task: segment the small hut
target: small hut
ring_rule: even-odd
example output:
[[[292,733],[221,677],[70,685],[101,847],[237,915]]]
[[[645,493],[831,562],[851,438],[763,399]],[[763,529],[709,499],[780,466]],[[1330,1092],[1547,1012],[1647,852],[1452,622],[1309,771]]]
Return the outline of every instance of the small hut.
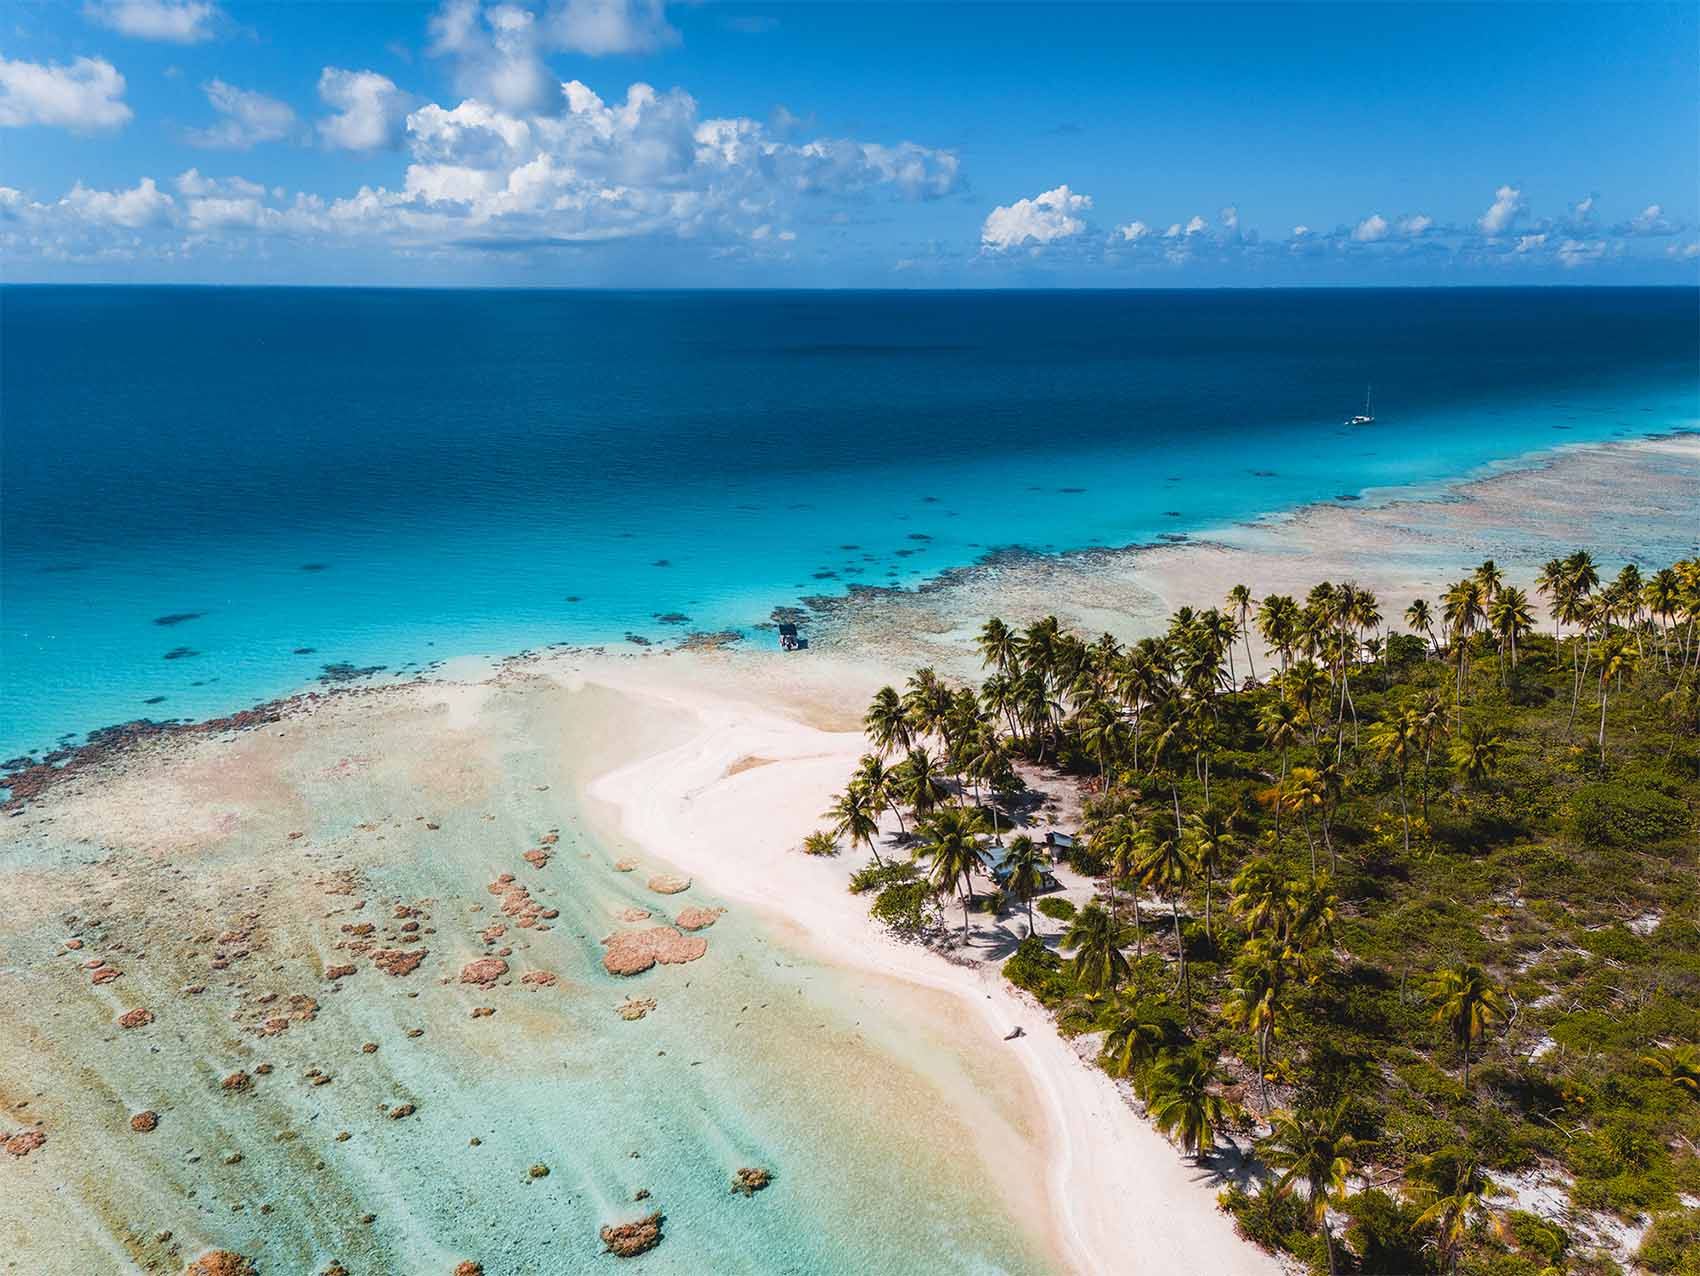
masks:
[[[793,623],[782,623],[778,625],[780,647],[784,651],[790,652],[798,650],[800,646],[800,642],[797,625]]]
[[[1048,830],[1045,835],[1045,842],[1053,864],[1063,862],[1069,858],[1075,848],[1075,839],[1072,835],[1054,830]]]

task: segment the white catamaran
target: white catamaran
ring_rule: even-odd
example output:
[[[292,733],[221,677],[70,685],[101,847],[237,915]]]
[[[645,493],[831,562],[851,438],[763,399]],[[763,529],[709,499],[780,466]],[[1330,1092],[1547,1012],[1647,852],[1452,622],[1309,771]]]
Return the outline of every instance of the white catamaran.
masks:
[[[1370,387],[1366,386],[1366,395],[1363,413],[1349,417],[1343,424],[1349,426],[1360,426],[1374,423],[1375,419],[1372,411]]]

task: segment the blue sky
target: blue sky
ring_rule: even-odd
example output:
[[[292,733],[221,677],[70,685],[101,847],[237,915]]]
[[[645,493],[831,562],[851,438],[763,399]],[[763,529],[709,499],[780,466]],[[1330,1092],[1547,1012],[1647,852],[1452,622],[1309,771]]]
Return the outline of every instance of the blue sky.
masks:
[[[750,286],[1205,286],[1696,282],[1700,268],[1700,12],[1694,5],[1388,5],[663,4],[661,0],[465,0],[243,4],[235,0],[11,0],[0,31],[0,258],[7,280]]]

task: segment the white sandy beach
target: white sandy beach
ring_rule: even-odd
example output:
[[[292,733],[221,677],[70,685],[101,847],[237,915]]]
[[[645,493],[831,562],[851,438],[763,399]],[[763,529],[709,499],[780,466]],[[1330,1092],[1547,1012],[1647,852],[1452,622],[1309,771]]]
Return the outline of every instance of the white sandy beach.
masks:
[[[866,901],[847,892],[845,859],[811,858],[796,849],[867,745],[859,732],[825,731],[715,685],[713,671],[672,669],[663,676],[628,666],[594,666],[585,676],[647,705],[692,715],[697,725],[688,741],[605,774],[591,785],[590,794],[608,803],[621,832],[730,897],[756,905],[792,922],[823,957],[959,996],[979,1017],[985,1051],[1008,1052],[1021,1061],[1042,1104],[1051,1156],[1045,1179],[1063,1253],[1074,1271],[1095,1276],[1187,1270],[1231,1276],[1261,1276],[1282,1270],[1276,1260],[1241,1240],[1215,1204],[1216,1187],[1135,1113],[1106,1074],[1087,1065],[1053,1029],[1048,1014],[997,975],[995,966],[956,964],[924,948],[888,940],[867,915]],[[1003,1040],[1018,1025],[1025,1036]]]

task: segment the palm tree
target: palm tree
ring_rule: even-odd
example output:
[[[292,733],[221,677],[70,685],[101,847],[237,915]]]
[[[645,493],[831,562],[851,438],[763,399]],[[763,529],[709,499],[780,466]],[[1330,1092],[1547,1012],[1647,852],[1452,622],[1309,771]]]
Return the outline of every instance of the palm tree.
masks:
[[[1458,1040],[1463,1052],[1463,1085],[1469,1089],[1470,1045],[1482,1035],[1490,1021],[1507,1019],[1508,1013],[1504,991],[1492,983],[1484,969],[1472,962],[1461,966],[1438,971],[1430,979],[1427,1000],[1434,1022],[1446,1024]]]
[[[1254,936],[1268,934],[1285,939],[1297,904],[1294,884],[1275,861],[1267,857],[1260,856],[1247,862],[1238,872],[1231,883],[1231,906]]]
[[[1255,681],[1257,676],[1250,642],[1251,620],[1253,601],[1249,588],[1243,584],[1236,584],[1229,590],[1225,600],[1230,610],[1230,614],[1238,627],[1247,659],[1249,676]]]
[[[1255,937],[1246,944],[1234,965],[1234,982],[1224,1003],[1223,1012],[1229,1023],[1253,1035],[1257,1054],[1259,1088],[1265,1113],[1269,1110],[1268,1083],[1275,1039],[1281,1019],[1287,1010],[1286,989],[1294,963],[1284,942]]]
[[[1398,717],[1375,724],[1370,733],[1370,746],[1382,762],[1392,761],[1397,767],[1403,826],[1403,851],[1408,856],[1410,851],[1410,818],[1406,795],[1406,778],[1409,764],[1420,734],[1416,712],[1408,709]]]
[[[1335,1276],[1337,1268],[1326,1211],[1330,1199],[1343,1203],[1347,1190],[1347,1180],[1353,1169],[1351,1157],[1356,1141],[1347,1128],[1345,1099],[1330,1113],[1277,1114],[1272,1121],[1272,1132],[1259,1148],[1268,1164],[1285,1171],[1276,1183],[1276,1191],[1286,1195],[1300,1182],[1306,1185],[1308,1206],[1314,1223],[1323,1233],[1330,1276]]]
[[[1278,652],[1281,662],[1281,673],[1285,674],[1298,633],[1299,609],[1291,596],[1270,594],[1259,606],[1256,618],[1257,627],[1267,647]]]
[[[1018,659],[1018,641],[1015,634],[1001,619],[994,617],[987,620],[979,632],[976,643],[982,657],[982,667],[995,666],[999,673],[1006,673]]]
[[[910,749],[913,739],[909,720],[905,714],[902,702],[894,688],[886,685],[877,692],[864,718],[865,732],[882,757],[894,752],[904,752]]]
[[[1423,765],[1421,795],[1421,808],[1424,821],[1428,821],[1429,769],[1434,742],[1449,731],[1448,716],[1449,708],[1442,694],[1436,689],[1431,688],[1419,696],[1412,710],[1423,751]]]
[[[883,865],[876,846],[879,831],[877,810],[864,787],[852,782],[842,794],[837,795],[833,804],[822,818],[834,821],[832,831],[834,838],[848,838],[852,846],[865,845],[873,854],[877,864]]]
[[[1299,815],[1306,836],[1312,877],[1316,876],[1317,868],[1314,842],[1310,830],[1310,813],[1322,807],[1327,799],[1326,787],[1319,769],[1309,767],[1295,767],[1286,784],[1281,787],[1277,796],[1279,805]]]
[[[1137,1001],[1118,994],[1102,1020],[1109,1025],[1103,1045],[1104,1056],[1110,1060],[1117,1075],[1126,1076],[1139,1065],[1155,1057],[1169,1035],[1163,1024],[1149,1019]]]
[[[913,748],[896,770],[898,795],[913,809],[918,821],[933,810],[947,795],[948,790],[931,756],[923,748]]]
[[[1287,699],[1284,692],[1263,703],[1259,713],[1258,726],[1268,747],[1280,750],[1281,756],[1280,780],[1285,781],[1290,748],[1298,739],[1300,716],[1298,708]]]
[[[1526,595],[1522,589],[1514,587],[1500,587],[1487,609],[1488,623],[1498,638],[1502,663],[1508,655],[1510,669],[1516,669],[1519,641],[1534,630],[1534,620]]]
[[[1700,1098],[1700,1048],[1689,1042],[1672,1047],[1658,1047],[1651,1053],[1640,1057],[1640,1062],[1658,1073],[1679,1091],[1691,1098]]]
[[[1450,756],[1456,769],[1470,787],[1479,787],[1497,773],[1505,748],[1505,740],[1500,734],[1479,723],[1467,723],[1459,730],[1450,747]]]
[[[986,832],[985,818],[977,811],[954,806],[940,810],[921,827],[923,841],[917,849],[916,856],[932,861],[928,876],[935,893],[941,895],[960,894],[964,920],[963,945],[969,942],[969,911],[972,898],[972,875],[985,867],[977,839]]]
[[[818,830],[805,835],[802,848],[804,853],[814,856],[833,856],[839,854],[839,847],[837,839],[830,831]]]
[[[1416,633],[1426,636],[1433,650],[1438,654],[1439,647],[1435,640],[1432,609],[1428,601],[1422,598],[1416,598],[1407,608],[1404,614],[1407,625]]]
[[[1468,640],[1484,618],[1485,597],[1482,583],[1477,578],[1467,578],[1449,586],[1442,599],[1442,616],[1458,657],[1456,695],[1459,700],[1463,700],[1467,679],[1467,656]]]
[[[1178,910],[1179,900],[1195,869],[1184,839],[1165,839],[1148,847],[1136,866],[1137,878],[1141,885],[1149,887],[1170,903],[1178,961],[1177,988],[1185,989],[1186,1003],[1190,1009],[1190,985],[1188,980],[1185,947]]]
[[[1026,908],[1029,934],[1033,934],[1033,899],[1044,887],[1044,853],[1031,837],[1022,834],[1014,837],[1003,854],[1003,866],[1007,871],[1006,888],[1013,897],[1025,904]]]
[[[1213,885],[1216,877],[1224,867],[1235,845],[1235,840],[1232,834],[1196,813],[1188,817],[1184,836],[1187,842],[1186,850],[1197,870],[1205,877],[1205,927],[1207,940],[1214,949],[1212,921]]]
[[[1148,1112],[1159,1130],[1167,1136],[1176,1138],[1184,1152],[1196,1160],[1215,1145],[1215,1130],[1234,1118],[1234,1105],[1211,1088],[1220,1078],[1215,1059],[1208,1059],[1196,1050],[1169,1053],[1158,1061],[1150,1076]]]
[[[1598,646],[1600,709],[1598,744],[1602,766],[1605,761],[1605,731],[1610,688],[1633,676],[1638,664],[1638,654],[1625,635],[1614,633],[1606,636]]]
[[[1063,939],[1063,947],[1073,949],[1075,953],[1073,960],[1078,981],[1087,991],[1088,997],[1097,998],[1108,990],[1112,991],[1127,975],[1131,967],[1118,945],[1117,927],[1112,917],[1094,902],[1075,914]]]
[[[1448,1276],[1455,1276],[1460,1256],[1472,1222],[1485,1212],[1485,1197],[1495,1190],[1471,1159],[1456,1162],[1449,1182],[1443,1186],[1419,1174],[1414,1180],[1411,1195],[1424,1209],[1416,1221],[1419,1226],[1433,1225],[1436,1229],[1433,1245]],[[1438,1156],[1426,1159],[1432,1162],[1442,1159]]]
[[[901,834],[908,835],[900,804],[897,799],[900,777],[896,769],[886,767],[879,754],[870,753],[862,757],[852,782],[860,786],[870,803],[877,809],[889,810],[898,820]]]

